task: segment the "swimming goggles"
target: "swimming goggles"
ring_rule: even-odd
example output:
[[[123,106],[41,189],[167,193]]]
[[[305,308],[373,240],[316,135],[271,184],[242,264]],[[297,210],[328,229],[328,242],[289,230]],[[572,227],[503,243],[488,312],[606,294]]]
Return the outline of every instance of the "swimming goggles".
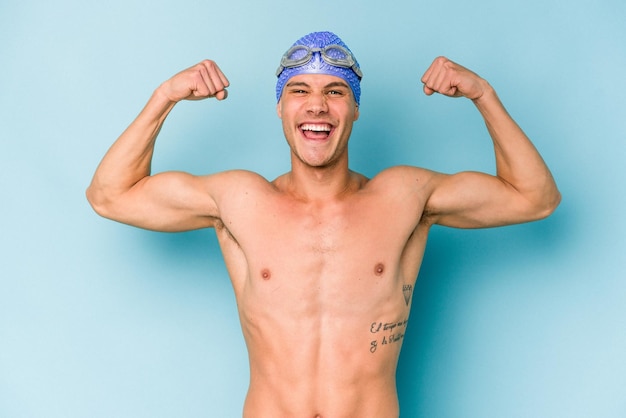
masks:
[[[280,76],[284,69],[289,68],[299,67],[309,62],[312,58],[314,53],[319,52],[323,60],[328,64],[336,67],[349,68],[358,76],[359,80],[363,77],[362,72],[358,66],[355,58],[351,52],[343,46],[334,44],[321,48],[312,48],[302,45],[296,45],[292,47],[285,53],[281,59],[281,63],[276,72],[276,76]]]

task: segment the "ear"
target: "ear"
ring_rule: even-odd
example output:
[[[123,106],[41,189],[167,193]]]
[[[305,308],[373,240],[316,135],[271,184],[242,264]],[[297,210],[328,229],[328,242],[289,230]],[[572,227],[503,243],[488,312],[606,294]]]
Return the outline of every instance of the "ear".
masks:
[[[358,104],[354,105],[356,106],[355,111],[354,121],[357,121],[359,118],[360,114],[359,110],[359,106]]]
[[[276,106],[276,111],[279,118],[282,119],[282,115],[281,104],[282,99],[280,99]]]

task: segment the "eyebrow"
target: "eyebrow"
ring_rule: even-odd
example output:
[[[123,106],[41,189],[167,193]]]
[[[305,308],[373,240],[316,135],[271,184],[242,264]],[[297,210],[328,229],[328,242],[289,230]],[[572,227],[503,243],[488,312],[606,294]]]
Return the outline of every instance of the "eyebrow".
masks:
[[[338,87],[344,87],[349,89],[350,88],[348,84],[344,82],[336,81],[334,82],[332,82],[326,85],[325,88]]]

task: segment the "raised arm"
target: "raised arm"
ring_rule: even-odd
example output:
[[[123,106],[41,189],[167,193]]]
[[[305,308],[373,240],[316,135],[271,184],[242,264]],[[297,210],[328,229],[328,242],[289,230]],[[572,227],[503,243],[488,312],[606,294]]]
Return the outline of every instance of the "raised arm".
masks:
[[[552,213],[560,202],[560,194],[548,168],[540,155],[529,139],[507,112],[493,89],[488,82],[469,70],[443,57],[439,57],[432,64],[422,78],[425,93],[430,96],[435,92],[453,97],[465,97],[472,100],[483,117],[494,145],[496,164],[496,176],[491,176],[483,173],[465,172],[452,175],[437,175],[433,177],[432,192],[426,206],[425,213],[430,222],[456,227],[471,228],[496,226],[526,222],[543,218]]]
[[[180,100],[197,100],[214,97],[221,101],[227,97],[228,80],[214,62],[206,60],[175,75],[157,88],[142,111],[111,147],[102,159],[86,192],[88,200],[96,212],[102,216],[118,221],[143,228],[166,231],[175,231],[193,229],[211,226],[217,213],[216,205],[208,189],[216,179],[208,177],[198,177],[179,172],[169,172],[151,176],[151,161],[157,136],[169,112]]]

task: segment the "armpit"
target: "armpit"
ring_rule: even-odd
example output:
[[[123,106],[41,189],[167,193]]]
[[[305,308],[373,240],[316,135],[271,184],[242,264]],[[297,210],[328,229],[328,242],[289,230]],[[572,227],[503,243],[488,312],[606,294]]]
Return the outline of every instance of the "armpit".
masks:
[[[229,239],[233,242],[239,247],[239,243],[231,232],[226,226],[222,220],[221,218],[216,217],[212,217],[213,221],[213,226],[216,231],[216,235],[225,237]]]

